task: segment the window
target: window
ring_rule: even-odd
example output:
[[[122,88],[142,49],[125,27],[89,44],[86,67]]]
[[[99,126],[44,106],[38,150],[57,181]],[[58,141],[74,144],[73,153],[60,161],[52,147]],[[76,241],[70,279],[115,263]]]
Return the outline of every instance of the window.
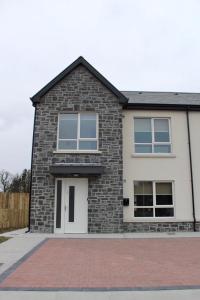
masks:
[[[97,133],[97,113],[70,113],[68,114],[62,114],[59,116],[58,137],[58,150],[81,150],[85,151],[90,150],[97,150],[98,146]]]
[[[135,149],[135,153],[171,153],[171,146],[170,129],[169,119],[165,118],[134,118],[134,137]]]
[[[172,188],[172,182],[137,181],[134,181],[134,217],[174,217],[174,208]]]

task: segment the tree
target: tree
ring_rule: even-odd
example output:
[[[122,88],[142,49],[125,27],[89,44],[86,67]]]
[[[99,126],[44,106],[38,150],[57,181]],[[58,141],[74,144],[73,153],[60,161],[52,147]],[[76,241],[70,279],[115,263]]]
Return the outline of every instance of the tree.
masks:
[[[9,189],[9,188],[12,178],[11,174],[7,171],[5,170],[1,170],[0,173],[0,182],[3,188],[3,192],[7,192]]]
[[[28,193],[30,192],[30,188],[31,172],[30,170],[24,169],[22,173],[19,175],[20,174],[15,174],[17,175],[13,176],[12,181],[10,184],[9,188],[9,192],[21,192]]]
[[[10,184],[9,188],[9,192],[14,192],[12,193],[20,192],[20,178],[18,174],[17,174],[15,175],[14,175],[11,183]]]
[[[30,186],[31,172],[30,170],[24,169],[20,177],[20,191],[23,192],[28,192],[26,193],[30,192]]]

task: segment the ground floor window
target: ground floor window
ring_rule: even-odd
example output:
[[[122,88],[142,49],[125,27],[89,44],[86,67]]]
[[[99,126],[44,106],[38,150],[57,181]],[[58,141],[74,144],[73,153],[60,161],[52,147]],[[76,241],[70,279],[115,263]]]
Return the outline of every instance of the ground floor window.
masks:
[[[148,218],[170,217],[174,217],[174,211],[173,188],[173,183],[171,182],[144,181],[143,181],[134,181],[134,217],[141,218]]]

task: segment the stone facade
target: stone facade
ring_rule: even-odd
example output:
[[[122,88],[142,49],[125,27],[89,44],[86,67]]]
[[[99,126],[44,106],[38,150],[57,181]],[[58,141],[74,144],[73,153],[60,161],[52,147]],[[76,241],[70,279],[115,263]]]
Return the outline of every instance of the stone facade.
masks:
[[[53,232],[54,228],[55,181],[55,179],[49,172],[49,168],[52,164],[59,163],[97,163],[105,167],[105,173],[99,177],[89,178],[88,193],[88,232],[121,232],[123,229],[123,222],[122,161],[122,107],[119,103],[119,99],[110,91],[84,67],[80,65],[42,97],[40,102],[36,106],[36,113],[34,133],[32,176],[31,209],[31,213],[30,228],[31,232]],[[53,153],[56,149],[58,117],[59,113],[70,112],[78,112],[81,111],[95,111],[99,116],[99,154],[86,154],[80,153],[75,154]]]
[[[55,177],[50,174],[50,166],[60,163],[61,164],[70,163],[81,164],[85,163],[103,166],[105,171],[102,175],[88,178],[88,232],[93,233],[152,232],[164,232],[193,231],[193,222],[123,222],[123,180],[122,147],[122,107],[117,96],[108,89],[94,76],[83,65],[79,65],[64,78],[47,92],[36,105],[33,150],[32,173],[31,206],[30,232],[46,232],[50,233],[54,231],[55,183]],[[99,123],[99,153],[60,153],[56,152],[57,144],[57,137],[58,117],[60,113],[71,112],[82,112],[85,111],[94,111],[98,113]],[[196,230],[200,232],[200,221],[196,225]]]
[[[193,222],[125,222],[123,225],[123,231],[126,232],[180,232],[185,232],[194,231]]]
[[[200,232],[200,222],[196,222],[195,228],[197,232]]]

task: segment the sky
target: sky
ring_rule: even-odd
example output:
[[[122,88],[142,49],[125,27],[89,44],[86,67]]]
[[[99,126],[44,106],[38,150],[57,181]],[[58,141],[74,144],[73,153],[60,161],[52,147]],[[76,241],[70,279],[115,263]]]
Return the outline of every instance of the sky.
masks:
[[[14,174],[20,172],[25,168],[30,168],[34,109],[29,98],[64,69],[78,57],[83,56],[101,73],[120,90],[155,91],[200,92],[199,72],[200,68],[200,0],[194,0],[40,0],[0,0],[0,170],[5,169]]]

